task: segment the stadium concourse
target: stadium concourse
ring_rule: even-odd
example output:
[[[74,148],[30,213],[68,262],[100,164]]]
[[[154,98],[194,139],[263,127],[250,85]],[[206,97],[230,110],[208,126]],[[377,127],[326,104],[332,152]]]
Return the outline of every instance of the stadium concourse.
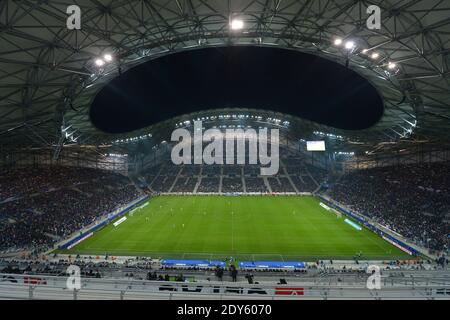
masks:
[[[294,295],[312,299],[450,299],[450,8],[448,0],[333,0],[321,1],[299,0],[128,0],[60,0],[32,1],[0,0],[0,299],[173,299],[231,299],[255,297],[273,299]]]

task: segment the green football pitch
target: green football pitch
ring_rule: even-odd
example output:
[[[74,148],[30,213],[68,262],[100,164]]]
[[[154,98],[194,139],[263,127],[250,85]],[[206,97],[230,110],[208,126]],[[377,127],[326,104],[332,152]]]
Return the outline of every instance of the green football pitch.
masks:
[[[310,197],[257,196],[251,197],[199,196],[161,196],[152,198],[146,207],[127,214],[127,220],[116,227],[111,224],[98,231],[94,235],[65,253],[96,255],[149,256],[156,258],[191,259],[221,259],[232,257],[239,260],[294,261],[313,261],[319,259],[351,259],[361,253],[361,259],[403,259],[411,257],[366,229],[359,231],[346,223],[333,212],[322,208],[318,199]]]

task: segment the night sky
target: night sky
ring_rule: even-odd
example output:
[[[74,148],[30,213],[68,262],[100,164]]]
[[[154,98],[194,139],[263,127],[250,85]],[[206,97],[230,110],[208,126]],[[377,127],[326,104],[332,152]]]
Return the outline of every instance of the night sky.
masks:
[[[383,114],[382,101],[375,89],[362,77],[340,65],[317,56],[281,49],[254,47],[228,47],[196,50],[173,54],[143,64],[128,71],[108,84],[97,96],[91,108],[91,119],[94,125],[105,132],[120,133],[131,131],[186,113],[219,108],[254,108],[271,110],[294,115],[338,128],[347,129],[364,129],[376,124]]]

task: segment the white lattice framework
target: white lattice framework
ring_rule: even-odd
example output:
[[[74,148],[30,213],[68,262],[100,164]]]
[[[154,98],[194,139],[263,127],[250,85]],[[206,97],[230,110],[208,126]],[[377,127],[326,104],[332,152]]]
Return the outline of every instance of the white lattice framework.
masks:
[[[99,131],[91,124],[88,111],[93,98],[105,83],[129,68],[160,56],[179,51],[211,46],[246,45],[273,46],[315,54],[345,64],[369,80],[379,91],[385,102],[385,114],[377,126],[358,132],[349,132],[328,128],[324,130],[376,143],[406,139],[449,141],[450,135],[450,2],[446,0],[375,0],[369,1],[347,0],[101,0],[62,0],[56,1],[0,0],[0,145],[61,147],[69,141],[61,137],[61,127],[70,127],[78,139],[76,143],[97,145],[116,139]],[[367,30],[366,25],[366,8],[373,3],[382,8],[382,30]],[[66,26],[66,8],[75,3],[82,9],[82,30],[68,30]],[[334,39],[339,38],[355,40],[356,48],[350,52],[334,45]],[[105,53],[112,53],[115,61],[100,70],[95,64],[95,59]],[[246,25],[239,31],[230,30],[230,19],[241,18]],[[388,62],[395,62],[399,68],[393,71],[386,68]],[[371,59],[369,54],[376,51],[381,56],[377,59]]]

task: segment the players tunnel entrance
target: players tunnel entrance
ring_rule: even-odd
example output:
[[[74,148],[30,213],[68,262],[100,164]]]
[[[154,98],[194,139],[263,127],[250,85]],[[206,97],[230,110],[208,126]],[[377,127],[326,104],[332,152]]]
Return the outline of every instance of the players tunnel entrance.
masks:
[[[99,129],[108,133],[124,133],[139,129],[181,115],[198,111],[227,108],[245,108],[275,111],[295,116],[340,129],[357,130],[369,128],[378,122],[382,116],[384,108],[382,99],[375,88],[364,78],[355,72],[335,62],[313,55],[285,49],[262,47],[234,47],[208,48],[181,52],[154,59],[129,70],[106,85],[96,96],[90,110],[91,121]]]

